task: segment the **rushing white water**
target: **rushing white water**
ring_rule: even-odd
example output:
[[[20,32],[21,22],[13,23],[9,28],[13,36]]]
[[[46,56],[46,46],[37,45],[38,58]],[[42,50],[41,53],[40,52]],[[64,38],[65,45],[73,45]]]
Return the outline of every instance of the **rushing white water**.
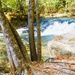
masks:
[[[54,22],[54,24],[52,25],[50,25],[44,30],[45,31],[41,33],[42,36],[51,35],[51,34],[55,35],[59,35],[67,33],[75,30],[75,23],[68,24],[68,22],[58,23],[60,22]]]
[[[65,34],[73,31],[73,32],[75,31],[75,19],[71,19],[71,18],[47,18],[47,19],[42,19],[40,23],[41,24],[41,36],[47,36],[47,35],[62,35],[62,34]],[[28,35],[28,32],[29,32],[28,27],[24,27],[17,29],[18,34],[19,33],[19,35]],[[37,31],[37,29],[36,29],[36,25],[35,25],[35,29],[34,28],[35,36]],[[0,35],[2,38],[3,34],[1,32]],[[35,24],[36,24],[36,23]]]
[[[53,22],[55,23],[53,25],[49,25],[42,33],[41,31],[41,36],[52,35],[52,34],[55,35],[59,35],[67,33],[75,30],[75,23],[68,24],[68,22],[61,23],[57,22]],[[17,29],[17,30],[20,35],[27,34],[28,32],[28,27],[27,29],[21,28],[19,29]]]
[[[28,28],[20,28],[18,29],[17,30],[17,31],[19,34],[20,35],[26,34],[27,36],[28,32]]]
[[[41,36],[54,35],[60,35],[65,34],[70,32],[75,31],[75,20],[73,19],[67,19],[69,18],[65,19],[66,18],[59,20],[55,18],[56,19],[51,19],[51,18],[45,21],[43,19],[40,24],[41,24]],[[17,30],[20,35],[27,34],[28,32],[28,26],[27,28],[23,28],[17,29]],[[35,28],[35,34],[36,36],[36,31],[37,31]],[[62,23],[62,21],[63,21],[63,22]]]

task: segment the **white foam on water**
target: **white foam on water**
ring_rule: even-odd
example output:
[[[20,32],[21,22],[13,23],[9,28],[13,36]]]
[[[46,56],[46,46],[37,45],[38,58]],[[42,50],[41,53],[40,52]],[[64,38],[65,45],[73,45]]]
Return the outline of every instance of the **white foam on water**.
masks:
[[[50,25],[44,30],[45,31],[41,33],[42,36],[54,34],[52,35],[59,35],[67,33],[73,31],[75,31],[75,23],[70,23],[70,24],[66,21],[62,23],[61,23],[57,21],[58,22],[54,22],[53,25]]]
[[[27,36],[28,32],[28,28],[21,28],[17,29],[18,34],[21,35],[26,34]]]
[[[51,25],[52,24],[48,25],[46,25],[50,23],[46,23],[43,25],[41,25],[41,29],[44,29],[43,33],[41,30],[41,36],[52,35],[60,35],[65,34],[69,32],[75,31],[75,23],[73,22],[69,24],[68,22],[70,21],[65,21],[62,23],[58,21],[53,21],[55,22]],[[23,28],[16,29],[20,36],[21,35],[26,35],[24,34],[28,35],[29,31],[28,32],[28,27],[21,27]],[[3,37],[3,35],[4,34],[0,33],[0,37]],[[35,35],[38,35],[36,33],[37,29],[35,29]],[[45,29],[44,27],[45,26]]]

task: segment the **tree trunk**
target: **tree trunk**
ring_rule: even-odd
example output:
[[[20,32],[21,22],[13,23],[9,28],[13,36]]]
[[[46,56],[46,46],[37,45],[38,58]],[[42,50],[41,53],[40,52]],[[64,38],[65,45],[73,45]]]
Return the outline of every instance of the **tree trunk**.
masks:
[[[37,59],[37,57],[35,45],[34,32],[34,0],[29,0],[28,15],[28,20],[29,32],[29,43],[30,47],[31,59],[32,61],[36,61]]]
[[[23,43],[21,39],[16,30],[13,26],[13,25],[10,24],[10,27],[15,37],[20,49],[23,55],[24,59],[28,62],[30,62],[30,59],[27,52],[26,48]]]
[[[38,62],[42,61],[41,60],[41,39],[40,26],[40,16],[39,9],[39,5],[38,0],[36,0],[36,16],[37,28],[37,50]]]
[[[6,44],[7,52],[9,58],[9,62],[12,63],[10,65],[12,66],[13,65],[14,70],[16,75],[18,74],[21,75],[27,75],[26,66],[26,60],[25,60],[23,55],[21,51],[18,43],[15,38],[14,33],[13,33],[11,28],[10,27],[10,23],[9,23],[7,18],[5,16],[2,10],[1,1],[1,0],[0,1],[0,25],[2,29],[4,36]]]

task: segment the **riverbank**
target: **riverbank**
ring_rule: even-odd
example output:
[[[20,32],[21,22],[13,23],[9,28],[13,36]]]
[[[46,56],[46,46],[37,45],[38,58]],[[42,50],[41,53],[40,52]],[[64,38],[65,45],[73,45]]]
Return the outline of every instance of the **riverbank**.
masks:
[[[75,15],[71,13],[65,13],[67,12],[61,13],[57,12],[59,13],[48,13],[50,14],[47,13],[43,15],[44,14],[41,14],[39,15],[45,18],[51,18],[49,17],[53,18],[51,17],[55,18],[54,17],[60,18],[58,17],[64,17],[71,18],[75,18]]]
[[[14,24],[15,28],[19,28],[24,27],[28,25],[28,17],[29,16],[25,15],[20,16],[22,15],[10,14],[6,14],[7,17],[11,22],[13,26]],[[43,18],[51,18],[58,17],[56,18],[62,17],[71,18],[75,18],[75,15],[71,13],[65,13],[67,12],[62,13],[59,12],[55,13],[48,13],[40,14],[40,17]]]

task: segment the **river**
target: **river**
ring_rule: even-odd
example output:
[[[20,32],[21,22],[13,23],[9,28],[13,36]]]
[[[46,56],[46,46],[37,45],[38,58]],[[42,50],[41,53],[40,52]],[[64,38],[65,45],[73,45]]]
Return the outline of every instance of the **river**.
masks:
[[[42,50],[45,50],[43,52],[46,53],[47,52],[48,54],[48,51],[45,51],[47,50],[47,46],[46,48],[48,41],[49,41],[53,39],[54,37],[54,36],[67,34],[73,32],[71,31],[75,32],[75,19],[73,18],[42,18],[41,17],[40,22],[41,28],[40,26],[41,30],[41,36],[42,42],[41,40],[42,44]],[[23,41],[26,45],[27,47],[29,45],[28,40],[28,34],[29,30],[28,32],[28,26],[26,27],[24,27],[17,29],[17,31],[21,37]],[[36,23],[35,21],[34,26],[35,40],[36,41],[37,36],[36,31],[37,33]],[[0,37],[3,37],[3,35],[4,34],[0,33]],[[1,40],[1,42],[2,42],[2,41]]]
[[[73,18],[43,18],[40,20],[41,28],[40,26],[41,30],[41,36],[43,44],[46,43],[46,45],[48,41],[52,40],[53,37],[58,35],[62,35],[68,33],[72,31],[75,31],[75,19]],[[18,32],[21,36],[23,40],[27,40],[28,38],[29,37],[25,34],[28,34],[28,27],[24,27],[16,30],[18,31]],[[37,36],[36,32],[37,32],[36,26],[36,22],[34,23],[34,27],[35,39]]]

